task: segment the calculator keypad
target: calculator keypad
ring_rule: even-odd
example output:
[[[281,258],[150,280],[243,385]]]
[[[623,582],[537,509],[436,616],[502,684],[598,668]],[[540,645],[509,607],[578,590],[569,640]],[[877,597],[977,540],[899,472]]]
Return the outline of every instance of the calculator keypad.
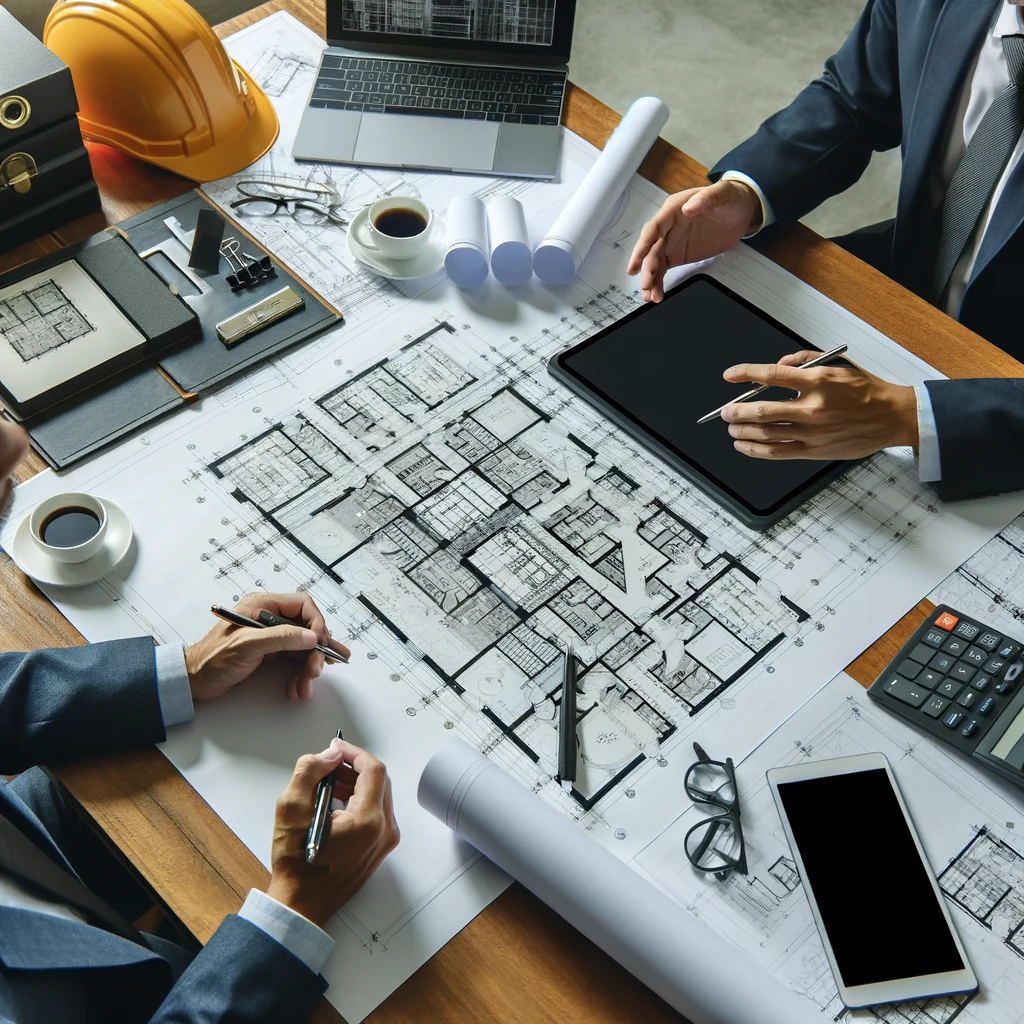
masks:
[[[919,728],[968,752],[973,751],[993,722],[1024,681],[1024,661],[1018,661],[1022,650],[1020,645],[983,625],[941,607],[912,637],[870,689],[872,695],[918,724]]]

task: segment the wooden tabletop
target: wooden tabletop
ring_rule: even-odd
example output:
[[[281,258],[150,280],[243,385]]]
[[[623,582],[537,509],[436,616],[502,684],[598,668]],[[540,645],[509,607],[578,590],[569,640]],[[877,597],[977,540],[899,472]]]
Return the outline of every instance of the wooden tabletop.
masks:
[[[536,1024],[574,1022],[593,1024],[678,1024],[682,1018],[516,883],[492,904],[366,1019],[373,1024]],[[266,886],[268,873],[155,747],[129,754],[96,758],[62,767],[57,772],[74,796],[139,870],[169,909],[201,942],[208,940],[226,913],[237,911],[250,888]],[[951,377],[1024,376],[1022,364],[807,228],[798,226],[767,251],[779,264]],[[1,273],[193,188],[193,183],[100,145],[89,145],[93,169],[103,197],[103,210],[0,256]],[[0,551],[0,606],[14,612],[0,615],[0,651],[83,644],[85,640]],[[641,173],[670,193],[706,183],[706,168],[660,139],[641,166]],[[849,666],[850,674],[867,687],[933,606],[923,601]],[[564,119],[569,129],[602,147],[620,116],[580,89],[569,87]],[[274,0],[217,28],[223,37],[277,10],[287,10],[323,36],[323,4],[310,0]],[[24,480],[45,467],[34,452],[18,472]],[[341,1019],[324,999],[312,1019],[322,1023]]]

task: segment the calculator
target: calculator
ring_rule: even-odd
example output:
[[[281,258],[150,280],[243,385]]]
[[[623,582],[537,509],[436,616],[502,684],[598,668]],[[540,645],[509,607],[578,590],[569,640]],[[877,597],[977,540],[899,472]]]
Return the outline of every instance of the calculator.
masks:
[[[933,611],[867,691],[871,697],[924,732],[957,748],[1002,776],[1024,787],[1024,663],[1021,643],[949,607],[940,605]]]

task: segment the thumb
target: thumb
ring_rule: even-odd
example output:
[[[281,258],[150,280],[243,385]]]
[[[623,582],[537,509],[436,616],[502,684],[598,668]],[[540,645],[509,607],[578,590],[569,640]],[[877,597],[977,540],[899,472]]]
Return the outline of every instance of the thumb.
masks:
[[[244,654],[254,657],[261,657],[280,652],[289,651],[312,650],[318,642],[318,637],[312,630],[292,625],[283,625],[264,629],[244,628],[237,632],[238,642]]]
[[[302,755],[298,760],[293,773],[292,784],[304,790],[316,785],[323,778],[339,766],[344,757],[346,750],[344,742],[336,737],[327,748],[319,753]]]

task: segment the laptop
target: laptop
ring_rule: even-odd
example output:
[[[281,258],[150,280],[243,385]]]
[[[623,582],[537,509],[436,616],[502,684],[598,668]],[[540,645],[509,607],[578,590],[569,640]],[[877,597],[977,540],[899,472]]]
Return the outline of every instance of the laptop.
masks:
[[[327,49],[323,52],[315,81],[292,149],[295,160],[465,172],[543,179],[556,175],[561,135],[560,122],[575,13],[574,0],[326,0]]]

